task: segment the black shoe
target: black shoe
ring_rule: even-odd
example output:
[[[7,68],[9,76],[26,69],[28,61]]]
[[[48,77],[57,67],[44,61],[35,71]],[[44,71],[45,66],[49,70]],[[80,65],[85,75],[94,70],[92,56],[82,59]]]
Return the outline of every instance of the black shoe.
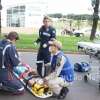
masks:
[[[64,99],[69,91],[70,90],[66,87],[63,87],[61,90],[59,95],[57,99]]]

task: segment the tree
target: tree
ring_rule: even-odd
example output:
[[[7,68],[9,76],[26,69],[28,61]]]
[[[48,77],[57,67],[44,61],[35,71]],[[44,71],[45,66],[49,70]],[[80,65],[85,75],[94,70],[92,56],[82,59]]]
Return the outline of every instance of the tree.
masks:
[[[94,11],[93,16],[93,23],[91,32],[90,39],[92,42],[94,40],[97,27],[99,18],[98,12],[99,14],[99,9],[100,1],[98,0],[92,0],[92,6]]]
[[[55,18],[62,18],[64,16],[60,13],[56,13],[54,14],[48,14],[48,16]]]
[[[68,14],[67,17],[68,19],[79,20],[92,20],[92,18],[93,20],[92,15],[88,14]]]

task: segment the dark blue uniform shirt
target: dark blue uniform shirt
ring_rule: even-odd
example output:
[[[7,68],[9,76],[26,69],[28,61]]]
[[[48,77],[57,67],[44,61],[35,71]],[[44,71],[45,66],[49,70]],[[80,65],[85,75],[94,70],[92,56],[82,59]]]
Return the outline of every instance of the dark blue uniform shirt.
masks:
[[[0,43],[0,85],[2,88],[2,89],[12,93],[12,92],[18,94],[16,93],[20,93],[24,91],[24,88],[22,84],[15,76],[13,72],[13,67],[18,66],[18,65],[20,62],[17,51],[16,52],[16,48],[9,40],[5,39],[3,40],[1,40]],[[2,58],[4,58],[3,62],[2,63]],[[2,56],[2,52],[3,50],[3,55],[5,56]],[[5,50],[5,54],[4,52]]]
[[[11,42],[6,39],[3,40],[1,40],[0,43],[0,48],[2,48],[3,46],[3,48],[8,45],[10,44],[10,47],[7,48],[4,56],[4,65],[7,69],[8,67],[13,68],[15,66],[17,66],[20,62],[18,54],[16,50],[16,48],[13,44],[9,43]],[[0,49],[0,57],[1,55],[0,60],[0,67],[2,67],[2,61],[1,63],[2,59],[2,53]]]
[[[44,24],[39,30],[39,37],[36,42],[39,43],[40,41],[40,47],[42,47],[42,46],[45,42],[48,46],[48,40],[49,42],[52,38],[56,38],[56,32],[55,28],[54,28],[51,26],[50,26],[47,28],[45,28]]]

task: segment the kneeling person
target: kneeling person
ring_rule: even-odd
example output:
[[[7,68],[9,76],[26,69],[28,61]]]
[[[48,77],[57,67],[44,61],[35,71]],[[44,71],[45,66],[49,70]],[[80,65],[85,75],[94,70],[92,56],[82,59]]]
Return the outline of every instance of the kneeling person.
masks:
[[[55,41],[51,41],[49,51],[50,49],[50,51],[53,55],[51,63],[51,74],[50,74],[46,77],[45,77],[44,81],[47,82],[47,83],[52,90],[57,96],[60,100],[61,98],[63,99],[65,98],[67,93],[68,93],[68,88],[67,88],[70,83],[74,80],[74,74],[73,69],[68,59],[60,49],[62,48],[62,43],[60,41],[54,40]]]
[[[20,94],[24,93],[24,87],[21,83],[15,76],[13,73],[14,68],[19,65],[21,65],[21,62],[18,55],[15,45],[16,42],[19,38],[18,33],[17,33],[13,31],[14,32],[10,32],[6,37],[6,39],[1,40],[0,43],[0,89],[10,92],[14,94]]]

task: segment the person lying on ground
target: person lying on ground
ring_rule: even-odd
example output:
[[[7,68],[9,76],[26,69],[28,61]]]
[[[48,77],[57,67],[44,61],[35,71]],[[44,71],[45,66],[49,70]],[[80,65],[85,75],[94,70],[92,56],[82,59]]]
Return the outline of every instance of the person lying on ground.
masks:
[[[15,68],[14,69],[14,73],[19,80],[23,80],[24,84],[24,86],[29,87],[30,87],[30,88],[33,92],[34,93],[38,95],[39,96],[47,95],[47,93],[51,92],[47,84],[44,84],[43,79],[38,75],[36,70],[28,65],[29,64],[22,64],[25,66],[19,66]]]

